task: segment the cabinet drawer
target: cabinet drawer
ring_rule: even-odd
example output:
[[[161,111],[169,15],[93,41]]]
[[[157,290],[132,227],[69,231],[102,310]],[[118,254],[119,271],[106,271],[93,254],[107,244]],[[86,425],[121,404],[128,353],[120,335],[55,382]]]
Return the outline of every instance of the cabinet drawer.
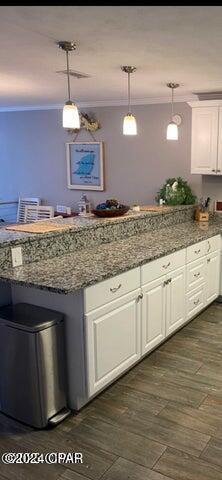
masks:
[[[188,247],[187,248],[187,263],[191,262],[205,255],[206,253],[206,241],[204,240]]]
[[[144,265],[141,268],[141,274],[142,286],[150,282],[167,273],[177,269],[185,264],[185,255],[186,251],[183,249],[166,256],[160,258]]]
[[[106,280],[98,283],[95,285],[88,287],[84,290],[85,312],[89,312],[89,311],[106,304],[140,287],[140,268],[138,267]]]
[[[207,254],[211,254],[210,253],[220,249],[221,236],[220,235],[216,235],[216,236],[210,238],[206,240],[206,249],[205,253]]]
[[[199,286],[199,285],[204,283],[206,278],[206,258],[205,256],[200,259],[195,261],[188,264],[186,270],[187,270],[186,281],[186,285],[187,291],[190,291]]]
[[[204,308],[206,302],[205,301],[205,289],[206,287],[204,283],[197,288],[191,292],[187,294],[186,298],[187,316],[187,320],[193,317],[200,311]]]

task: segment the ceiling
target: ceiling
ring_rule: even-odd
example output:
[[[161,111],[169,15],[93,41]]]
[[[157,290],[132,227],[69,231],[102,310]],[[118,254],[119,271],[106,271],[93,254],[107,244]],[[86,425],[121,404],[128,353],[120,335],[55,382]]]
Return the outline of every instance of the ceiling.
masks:
[[[222,91],[222,63],[220,59],[222,40],[222,6],[103,6],[11,6],[0,8],[0,109],[41,108],[54,107],[63,104],[66,99],[66,76],[55,72],[65,69],[65,54],[57,48],[56,42],[60,40],[74,40],[77,44],[77,50],[71,53],[70,63],[72,69],[89,74],[90,78],[71,80],[72,98],[81,106],[125,104],[127,89],[127,77],[120,69],[121,65],[135,65],[137,70],[132,77],[132,90],[133,104],[163,102],[169,101],[170,93],[166,86],[166,82],[177,82],[182,85],[175,93],[176,98],[181,101],[196,98],[191,93],[205,91]]]

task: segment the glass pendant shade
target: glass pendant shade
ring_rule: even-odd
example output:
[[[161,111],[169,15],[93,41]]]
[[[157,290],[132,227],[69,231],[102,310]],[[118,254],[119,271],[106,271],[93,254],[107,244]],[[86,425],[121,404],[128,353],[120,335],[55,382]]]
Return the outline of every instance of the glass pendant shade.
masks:
[[[175,122],[171,121],[168,125],[167,130],[167,137],[166,135],[167,140],[178,140],[178,127]]]
[[[123,134],[126,135],[137,135],[137,124],[136,119],[132,114],[128,113],[124,118],[123,123]]]
[[[69,129],[80,129],[80,119],[78,109],[76,105],[73,102],[69,101],[64,105],[63,110],[63,127]]]

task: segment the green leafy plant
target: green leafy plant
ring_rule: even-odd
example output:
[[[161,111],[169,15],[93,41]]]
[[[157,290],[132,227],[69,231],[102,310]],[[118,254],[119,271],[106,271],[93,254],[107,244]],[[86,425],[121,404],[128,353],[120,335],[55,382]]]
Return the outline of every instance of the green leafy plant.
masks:
[[[190,186],[185,180],[180,177],[174,177],[166,180],[164,184],[158,192],[156,198],[155,198],[158,203],[160,199],[163,199],[167,205],[190,205],[195,204],[197,198],[193,193]]]

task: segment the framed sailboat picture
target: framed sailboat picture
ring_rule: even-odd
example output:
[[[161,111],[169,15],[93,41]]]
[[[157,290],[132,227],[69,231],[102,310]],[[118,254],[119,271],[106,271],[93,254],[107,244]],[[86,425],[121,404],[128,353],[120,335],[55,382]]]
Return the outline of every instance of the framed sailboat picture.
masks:
[[[103,147],[103,142],[70,142],[66,143],[67,165],[67,175],[68,187],[69,189],[88,190],[104,190],[104,170]]]

